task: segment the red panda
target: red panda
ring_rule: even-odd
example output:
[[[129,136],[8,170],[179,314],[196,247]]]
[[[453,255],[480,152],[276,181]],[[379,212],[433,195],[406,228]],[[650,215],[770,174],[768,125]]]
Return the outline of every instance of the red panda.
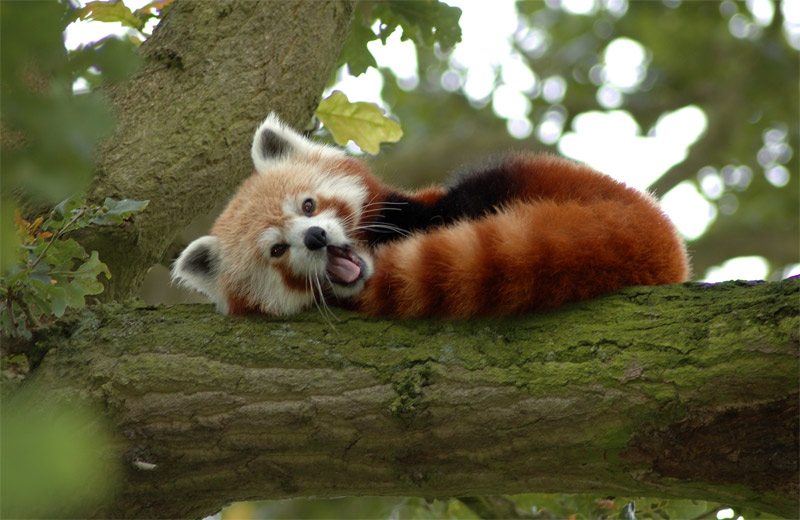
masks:
[[[175,261],[172,279],[207,295],[222,313],[233,315],[254,312],[281,316],[296,313],[314,304],[341,306],[369,316],[466,318],[520,314],[587,299],[628,286],[669,284],[685,281],[689,273],[685,247],[676,230],[652,197],[580,164],[550,155],[511,154],[459,178],[453,184],[409,192],[389,187],[372,174],[365,163],[334,147],[315,143],[290,129],[272,113],[256,130],[251,151],[255,172],[239,189],[215,223],[210,235],[195,239]]]

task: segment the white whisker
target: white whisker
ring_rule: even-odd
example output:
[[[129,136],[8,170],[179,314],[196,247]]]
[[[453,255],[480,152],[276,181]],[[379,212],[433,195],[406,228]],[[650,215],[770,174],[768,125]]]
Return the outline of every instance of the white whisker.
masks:
[[[411,236],[413,233],[410,231],[391,224],[371,223],[358,226],[354,228],[356,230],[365,231],[373,231],[377,233],[395,233],[404,236]]]
[[[311,286],[311,291],[314,296],[314,303],[323,318],[330,327],[335,330],[335,326],[332,322],[330,318],[335,318],[338,322],[339,320],[332,311],[325,300],[319,273],[315,272],[306,279],[308,284]],[[319,295],[319,300],[317,299],[317,295]]]
[[[368,203],[364,205],[365,208],[368,207],[376,205],[408,205],[408,201],[374,201]]]
[[[405,209],[403,208],[389,207],[391,208],[378,208],[370,209],[362,211],[361,215],[379,214],[383,212],[384,211],[402,211]]]

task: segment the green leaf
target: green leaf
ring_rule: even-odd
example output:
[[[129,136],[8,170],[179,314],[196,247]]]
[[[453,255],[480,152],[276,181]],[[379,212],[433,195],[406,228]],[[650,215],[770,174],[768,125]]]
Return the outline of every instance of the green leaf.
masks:
[[[75,78],[82,77],[90,82],[108,81],[114,83],[126,79],[140,67],[143,61],[139,54],[135,52],[136,46],[130,39],[111,36],[78,48],[70,53],[70,64]]]
[[[106,265],[99,260],[98,251],[92,251],[90,258],[76,270],[76,276],[80,275],[83,276],[88,276],[95,279],[100,273],[105,273],[107,278],[112,277]],[[102,291],[102,287],[99,292],[89,293],[92,294],[98,294]]]
[[[316,116],[330,131],[336,143],[343,146],[350,140],[354,141],[361,149],[373,155],[378,153],[381,142],[397,142],[403,135],[402,129],[399,123],[385,116],[383,110],[375,104],[362,102],[351,103],[342,91],[334,91],[330,96],[321,102],[316,112]]]
[[[72,214],[73,210],[80,208],[83,203],[83,195],[77,194],[63,200],[55,206],[53,211],[55,214],[63,219],[68,217]]]
[[[47,298],[50,304],[51,310],[51,314],[59,319],[63,315],[68,305],[68,301],[67,292],[64,287],[59,287],[61,286],[51,284],[44,288],[43,293]]]
[[[401,41],[410,39],[429,46],[438,43],[443,51],[447,51],[461,40],[461,30],[459,23],[462,12],[460,8],[450,6],[437,0],[419,1],[411,2],[399,0],[389,0],[377,4],[373,16],[377,16],[381,21],[379,36],[384,43],[398,26],[402,29]]]
[[[113,0],[109,2],[101,1],[88,2],[84,7],[77,10],[75,14],[75,19],[105,22],[118,22],[125,26],[141,31],[144,25],[142,21],[134,15],[132,11],[120,0]]]
[[[31,278],[29,283],[28,290],[22,292],[22,300],[33,316],[37,319],[42,316],[48,316],[53,314],[53,310],[48,293],[51,286],[49,280],[45,281],[34,278]]]
[[[155,0],[142,7],[134,11],[133,13],[142,23],[143,28],[150,19],[163,17],[173,0]]]
[[[367,47],[367,43],[378,38],[371,28],[355,21],[353,25],[350,33],[342,48],[337,66],[337,68],[343,64],[347,63],[350,74],[357,76],[363,73],[370,67],[377,68],[377,62]]]
[[[80,266],[75,272],[74,278],[65,288],[67,301],[69,306],[75,308],[79,308],[85,305],[85,296],[100,294],[104,290],[104,286],[97,278],[101,273],[105,274],[108,279],[111,275],[107,267],[104,263],[100,262],[97,251],[92,251],[90,259]]]
[[[436,0],[414,1],[393,1],[359,4],[360,16],[356,16],[349,35],[343,46],[337,64],[337,68],[347,63],[350,74],[357,76],[363,73],[370,67],[377,67],[376,60],[367,47],[368,43],[379,38],[385,44],[389,36],[399,27],[402,31],[401,40],[412,40],[419,45],[431,46],[438,42],[442,51],[446,51],[461,40],[461,29],[459,24],[461,10]],[[380,19],[379,34],[375,34],[371,26]]]
[[[27,278],[28,272],[23,266],[16,264],[0,279],[0,288],[5,291],[7,288],[15,286],[17,283],[22,282]]]
[[[160,12],[163,16],[165,10],[169,7],[173,0],[154,0],[149,3],[133,12],[138,16],[145,16],[154,17],[159,16],[154,12],[156,11]]]
[[[31,272],[29,275],[30,280],[36,280],[43,283],[50,283],[52,279],[50,275],[46,273],[36,272]]]
[[[150,201],[144,200],[144,201],[125,199],[118,201],[111,198],[106,198],[100,212],[90,221],[92,224],[101,225],[115,225],[121,223],[135,213],[142,211]]]
[[[107,279],[111,278],[111,274],[107,266],[99,260],[98,251],[92,251],[90,258],[76,270],[76,278],[81,277],[95,281],[97,285],[92,286],[91,292],[86,294],[100,294],[103,290],[102,284],[95,279],[101,274],[105,274]]]
[[[39,262],[30,272],[30,277],[36,277],[48,283],[50,282],[49,269],[50,271],[51,266],[45,262]]]
[[[43,260],[47,263],[54,266],[59,266],[69,262],[73,259],[83,259],[88,256],[81,245],[73,239],[56,240],[48,250]]]
[[[660,510],[669,518],[684,518],[713,517],[707,513],[716,509],[716,504],[703,501],[687,500],[673,499],[666,502]]]
[[[81,308],[85,306],[85,301],[84,297],[89,294],[91,294],[87,289],[86,285],[82,279],[75,279],[64,287],[66,298],[69,306],[73,308]]]

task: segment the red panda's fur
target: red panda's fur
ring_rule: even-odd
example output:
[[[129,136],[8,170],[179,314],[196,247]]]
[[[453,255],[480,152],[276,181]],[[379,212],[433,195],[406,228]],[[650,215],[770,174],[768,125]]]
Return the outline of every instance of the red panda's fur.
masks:
[[[257,133],[252,151],[257,172],[244,183],[215,224],[211,234],[190,245],[177,261],[173,277],[209,295],[224,313],[288,314],[324,300],[369,315],[455,318],[509,315],[555,307],[571,301],[588,299],[626,286],[670,284],[687,280],[688,265],[684,244],[653,198],[580,164],[552,156],[515,154],[471,174],[448,188],[437,186],[410,193],[386,186],[359,160],[347,157],[337,149],[310,143],[270,116]],[[331,263],[339,261],[347,266],[344,273],[357,280],[336,280]],[[279,247],[275,256],[268,254],[268,247]]]

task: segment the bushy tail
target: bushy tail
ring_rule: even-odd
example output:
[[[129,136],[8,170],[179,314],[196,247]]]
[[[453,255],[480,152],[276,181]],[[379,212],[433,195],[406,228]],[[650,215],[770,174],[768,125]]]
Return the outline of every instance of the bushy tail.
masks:
[[[555,307],[570,301],[585,300],[626,286],[667,284],[685,281],[689,273],[685,249],[672,224],[649,197],[579,165],[569,164],[570,170],[554,177],[562,185],[550,195],[547,189],[536,190],[542,196],[515,199],[498,211],[476,220],[462,221],[384,245],[375,252],[375,273],[355,303],[359,311],[366,314],[411,317],[435,316],[461,319],[476,316],[508,315]],[[523,175],[534,175],[540,184],[544,176],[523,171]],[[530,164],[520,164],[519,168],[530,169]],[[599,177],[601,186],[591,186]]]

